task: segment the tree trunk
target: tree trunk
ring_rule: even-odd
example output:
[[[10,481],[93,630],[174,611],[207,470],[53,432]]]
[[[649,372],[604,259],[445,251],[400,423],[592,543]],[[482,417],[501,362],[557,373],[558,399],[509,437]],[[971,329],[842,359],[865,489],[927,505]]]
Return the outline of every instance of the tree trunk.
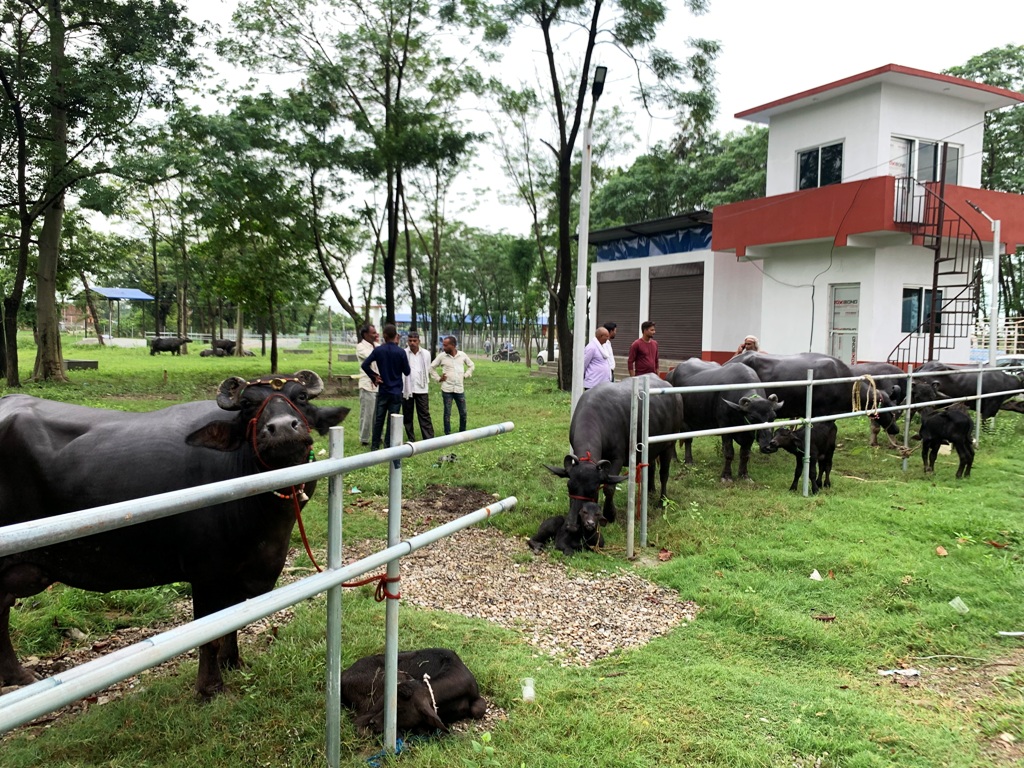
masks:
[[[86,299],[87,310],[92,319],[97,337],[97,342],[99,346],[106,346],[102,334],[99,333],[99,319],[92,292],[89,286],[87,278],[83,271],[79,271],[79,277],[83,285]]]
[[[271,337],[270,360],[270,373],[278,373],[278,356],[277,333],[277,326],[273,299],[273,295],[269,294],[267,297],[268,321],[269,319]]]
[[[39,241],[39,253],[36,280],[37,353],[33,378],[39,380],[64,382],[69,381],[64,371],[56,299],[56,280],[61,229],[63,220],[63,194],[45,210]]]
[[[557,297],[556,318],[557,336],[560,349],[558,361],[558,380],[559,388],[564,391],[571,391],[572,386],[573,340],[568,315],[572,284],[571,277],[574,273],[572,269],[570,237],[571,165],[571,155],[569,149],[564,149],[559,159],[558,186],[558,242],[557,265]]]
[[[235,356],[244,356],[243,341],[244,334],[243,321],[243,312],[241,306],[236,307],[236,333]]]

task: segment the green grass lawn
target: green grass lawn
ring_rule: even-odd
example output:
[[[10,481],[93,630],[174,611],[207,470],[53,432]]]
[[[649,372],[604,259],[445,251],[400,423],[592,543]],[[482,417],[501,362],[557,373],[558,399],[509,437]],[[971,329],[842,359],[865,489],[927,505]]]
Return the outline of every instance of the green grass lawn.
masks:
[[[1021,501],[1024,424],[1018,414],[1003,413],[992,432],[984,432],[970,480],[955,481],[956,457],[940,457],[934,476],[924,477],[917,452],[905,472],[897,454],[869,448],[867,420],[842,421],[831,489],[809,500],[789,491],[794,459],[787,454],[751,459],[752,483],[720,485],[720,442],[713,437],[695,441],[696,466],[673,468],[667,508],[651,510],[650,547],[632,563],[625,561],[622,521],[606,528],[607,552],[578,555],[570,567],[585,572],[630,569],[702,606],[696,620],[639,649],[617,653],[587,668],[565,667],[541,655],[517,633],[480,620],[404,606],[401,615],[402,647],[454,646],[476,675],[486,698],[507,711],[483,752],[480,734],[419,742],[395,762],[407,766],[565,766],[1018,766],[1024,757],[1024,656],[1019,639],[997,637],[998,630],[1024,630]],[[324,600],[302,603],[271,645],[247,656],[251,667],[227,675],[228,692],[207,706],[193,701],[194,661],[184,661],[173,675],[145,674],[138,693],[45,729],[11,735],[0,746],[1,766],[307,766],[324,764]],[[566,510],[565,483],[542,468],[560,462],[567,450],[568,396],[547,379],[529,378],[524,366],[481,361],[467,387],[470,427],[513,420],[514,432],[459,448],[459,461],[438,469],[429,455],[402,462],[406,496],[414,497],[438,482],[519,497],[519,506],[489,523],[510,536],[529,536],[544,517]],[[266,360],[186,357],[150,356],[146,350],[65,348],[65,356],[99,359],[100,370],[73,372],[71,385],[24,386],[27,393],[107,408],[142,410],[211,395],[225,376],[266,373]],[[168,598],[187,593],[187,585],[100,596],[55,587],[15,610],[15,643],[22,655],[51,653],[69,640],[59,630],[73,625],[92,638],[125,623],[145,623],[160,617]],[[383,608],[360,590],[345,595],[345,664],[383,647]],[[387,474],[382,466],[345,477],[375,503],[345,514],[346,541],[382,536]],[[347,716],[343,724],[343,765],[360,766],[378,747],[354,731]],[[327,495],[319,490],[303,515],[314,547],[323,549]],[[326,346],[309,355],[282,355],[282,372],[311,367],[326,376]],[[345,425],[346,453],[358,452],[356,398],[329,401],[354,408]],[[878,669],[921,668],[922,678],[908,686],[878,675]],[[519,680],[536,678],[537,702],[521,701]],[[971,610],[962,616],[947,604],[959,595]],[[334,374],[355,372],[355,363],[333,363]],[[440,397],[431,402],[435,423],[440,424]]]

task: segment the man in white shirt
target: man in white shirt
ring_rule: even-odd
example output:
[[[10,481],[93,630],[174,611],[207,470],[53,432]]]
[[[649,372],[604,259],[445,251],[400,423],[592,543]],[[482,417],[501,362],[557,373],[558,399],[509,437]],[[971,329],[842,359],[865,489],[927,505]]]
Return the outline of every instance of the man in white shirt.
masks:
[[[611,374],[611,381],[614,381],[615,361],[611,341],[615,338],[617,331],[617,323],[613,322],[605,322],[602,327],[608,331],[608,339],[603,343],[602,348],[604,356],[607,361]]]
[[[607,382],[611,382],[611,369],[605,356],[603,347],[608,338],[608,331],[602,326],[598,326],[595,335],[585,348],[584,359],[584,373],[583,386],[586,390]]]
[[[358,385],[360,405],[359,428],[360,443],[364,446],[369,446],[371,441],[377,394],[377,385],[361,370],[361,364],[372,352],[379,343],[379,338],[376,328],[368,322],[360,330],[360,340],[356,346],[356,354],[360,369]],[[376,372],[376,363],[373,367]]]
[[[443,419],[445,436],[451,433],[451,410],[453,401],[459,410],[460,422],[459,432],[465,431],[467,426],[467,416],[464,386],[464,380],[470,378],[475,368],[473,361],[463,352],[457,349],[457,339],[453,336],[448,336],[443,339],[443,349],[431,363],[431,376],[441,383],[442,394],[444,406]],[[436,374],[438,367],[442,370],[441,375]]]
[[[417,331],[413,330],[408,333],[406,352],[409,360],[410,375],[404,377],[403,400],[403,414],[405,431],[409,442],[414,441],[413,414],[415,410],[418,419],[421,435],[424,440],[434,437],[434,431],[429,410],[429,379],[431,360],[429,353],[420,347],[420,337]]]

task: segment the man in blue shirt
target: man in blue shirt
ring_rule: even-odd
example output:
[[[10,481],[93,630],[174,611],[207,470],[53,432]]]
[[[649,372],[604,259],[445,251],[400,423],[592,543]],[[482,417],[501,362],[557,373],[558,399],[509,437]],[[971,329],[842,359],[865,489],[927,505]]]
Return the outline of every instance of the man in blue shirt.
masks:
[[[389,415],[398,413],[402,410],[403,390],[403,375],[408,376],[411,372],[406,352],[397,343],[398,335],[396,327],[393,323],[387,323],[383,329],[384,344],[375,348],[361,364],[362,369],[378,387],[377,398],[370,450],[378,450],[381,445],[381,436],[384,431],[384,446],[390,446],[390,422]],[[377,372],[371,367],[376,363]]]

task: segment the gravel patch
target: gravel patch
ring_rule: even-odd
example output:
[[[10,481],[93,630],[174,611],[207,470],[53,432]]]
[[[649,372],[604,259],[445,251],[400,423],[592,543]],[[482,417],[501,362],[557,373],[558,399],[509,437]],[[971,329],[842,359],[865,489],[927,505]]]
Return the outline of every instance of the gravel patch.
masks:
[[[532,556],[524,540],[509,538],[493,528],[469,528],[402,559],[402,601],[424,608],[484,619],[521,633],[526,641],[543,653],[552,656],[563,666],[585,666],[618,651],[639,647],[694,618],[698,609],[694,602],[682,600],[676,592],[622,571],[570,575],[567,564],[546,555]],[[346,562],[351,562],[382,548],[384,542],[368,541],[345,546]],[[415,535],[418,530],[410,530],[402,535]]]

